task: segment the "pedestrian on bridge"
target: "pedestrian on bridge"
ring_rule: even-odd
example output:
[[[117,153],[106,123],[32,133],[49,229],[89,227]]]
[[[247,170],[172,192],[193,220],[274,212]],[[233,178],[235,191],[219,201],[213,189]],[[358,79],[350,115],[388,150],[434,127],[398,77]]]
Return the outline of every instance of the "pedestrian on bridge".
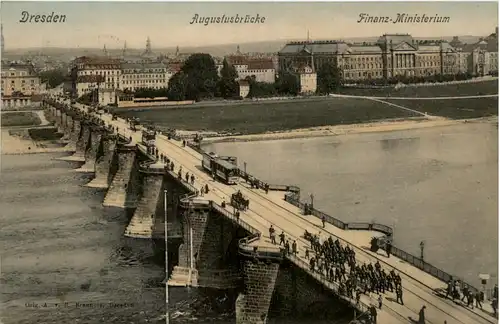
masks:
[[[192,173],[191,176],[191,185],[194,185],[195,177]]]
[[[396,302],[402,304],[400,305],[404,305],[403,298],[403,293],[402,286],[403,285],[399,284],[396,289]]]
[[[297,247],[297,243],[295,239],[292,244],[292,251],[294,255],[297,255],[298,254]]]
[[[462,299],[461,297],[460,301],[465,301],[466,297],[467,299],[469,295],[469,289],[467,285],[468,284],[464,284],[463,291],[462,289],[463,294]]]
[[[284,245],[285,243],[285,234],[283,230],[282,233],[278,236],[280,237],[280,241],[279,245]]]
[[[326,219],[324,215],[323,214],[321,218],[322,222],[322,227],[325,228],[326,220]]]
[[[426,306],[424,305],[419,312],[419,317],[418,324],[425,324],[425,312]]]
[[[378,297],[378,301],[379,309],[383,308],[382,307],[383,301],[381,294],[379,294]]]
[[[269,234],[271,241],[272,244],[276,244],[275,234],[275,230],[272,224],[271,225],[269,229]]]
[[[375,324],[377,323],[377,311],[375,307],[375,306],[372,305],[370,308],[370,312],[371,318],[372,323]]]
[[[479,291],[477,291],[475,295],[476,307],[478,307],[482,309],[482,303],[481,305],[482,297],[482,293]]]

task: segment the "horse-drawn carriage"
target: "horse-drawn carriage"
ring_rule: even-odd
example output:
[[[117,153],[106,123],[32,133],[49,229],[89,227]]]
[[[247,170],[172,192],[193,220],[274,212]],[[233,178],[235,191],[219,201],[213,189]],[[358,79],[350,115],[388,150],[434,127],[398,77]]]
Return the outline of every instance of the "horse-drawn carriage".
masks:
[[[231,205],[238,210],[240,210],[244,211],[248,209],[249,204],[249,200],[244,197],[240,191],[236,192],[238,193],[232,194],[231,199]]]

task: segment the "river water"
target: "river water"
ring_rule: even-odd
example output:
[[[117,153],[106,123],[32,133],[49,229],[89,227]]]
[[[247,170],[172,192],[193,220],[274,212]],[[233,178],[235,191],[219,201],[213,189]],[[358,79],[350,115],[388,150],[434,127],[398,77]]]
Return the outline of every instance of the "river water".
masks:
[[[395,227],[395,241],[397,246],[415,255],[420,256],[420,242],[424,240],[424,258],[432,264],[448,272],[462,277],[479,288],[478,273],[491,273],[497,282],[498,245],[498,129],[494,124],[474,124],[383,133],[370,133],[333,137],[236,143],[220,143],[208,145],[204,148],[221,154],[237,156],[240,167],[247,163],[247,171],[261,179],[275,184],[294,184],[300,186],[303,201],[313,192],[315,207],[345,221],[374,221]]]
[[[143,259],[140,247],[122,237],[128,220],[123,210],[102,207],[104,191],[83,187],[90,180],[88,176],[73,172],[78,164],[54,160],[58,154],[33,154],[29,155],[1,155],[0,198],[0,286],[1,295],[0,323],[93,323],[165,323],[165,288],[161,283],[165,272],[162,260]],[[210,292],[171,288],[171,313],[176,322],[202,323],[206,321],[224,323],[235,316],[227,313],[224,302],[218,302],[217,296]]]

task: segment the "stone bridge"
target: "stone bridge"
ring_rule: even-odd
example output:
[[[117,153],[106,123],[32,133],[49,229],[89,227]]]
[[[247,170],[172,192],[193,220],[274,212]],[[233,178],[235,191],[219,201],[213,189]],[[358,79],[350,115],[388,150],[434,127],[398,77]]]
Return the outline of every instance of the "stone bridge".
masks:
[[[394,270],[402,275],[405,305],[396,304],[394,293],[385,293],[383,309],[378,309],[378,323],[416,323],[421,306],[426,305],[426,315],[428,323],[495,323],[495,319],[486,312],[466,308],[440,296],[447,277],[426,265],[421,266],[394,247],[395,256],[387,257],[371,252],[367,247],[372,237],[392,232],[390,228],[377,224],[345,223],[317,211],[305,216],[299,189],[292,186],[270,186],[269,192],[251,187],[247,182],[249,175],[243,175],[238,184],[231,186],[215,181],[202,170],[200,150],[189,145],[184,147],[180,138],[172,139],[157,133],[154,147],[143,145],[141,138],[141,127],[133,130],[125,120],[82,106],[47,98],[43,103],[74,153],[63,160],[82,162],[77,172],[93,173],[95,177],[87,186],[107,190],[102,205],[130,210],[133,215],[123,235],[146,242],[152,248],[144,253],[164,252],[165,244],[174,266],[168,278],[169,285],[217,288],[221,289],[236,288],[240,290],[236,303],[236,323],[266,323],[269,315],[296,316],[317,305],[330,310],[351,308],[358,321],[368,323],[369,307],[377,303],[377,295],[362,295],[360,302],[340,294],[338,284],[330,280],[323,274],[310,270],[309,263],[304,254],[309,244],[303,236],[305,230],[319,235],[323,240],[331,236],[355,249],[357,263],[380,262],[386,271]],[[278,246],[271,243],[268,232],[271,224],[279,234],[283,230],[289,240],[298,242],[298,255],[287,254]],[[249,208],[237,217],[232,207],[223,204],[239,189],[250,201]],[[179,168],[195,176],[194,183],[178,176]],[[210,190],[202,195],[201,189],[207,184]],[[320,217],[326,217],[327,225],[323,227]]]

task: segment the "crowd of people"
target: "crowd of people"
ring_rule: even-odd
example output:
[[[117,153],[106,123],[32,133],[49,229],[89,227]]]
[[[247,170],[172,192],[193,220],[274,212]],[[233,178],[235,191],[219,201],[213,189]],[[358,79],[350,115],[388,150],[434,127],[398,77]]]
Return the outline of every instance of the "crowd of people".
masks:
[[[378,260],[374,263],[368,263],[358,264],[356,260],[356,253],[350,246],[341,244],[339,240],[330,236],[327,240],[321,241],[320,236],[310,233],[306,230],[303,237],[311,244],[306,248],[304,257],[309,260],[309,269],[321,275],[327,280],[338,285],[338,293],[355,301],[358,305],[362,294],[368,295],[371,293],[378,294],[377,302],[380,309],[382,306],[382,295],[388,291],[394,293],[398,303],[404,305],[403,297],[402,280],[400,276],[392,270],[389,272],[382,268]],[[276,231],[271,224],[269,231],[270,238],[272,243],[282,245],[286,254],[298,255],[297,243],[295,239],[291,245],[284,232],[279,233],[279,244],[276,240]],[[370,314],[374,324],[376,321],[376,309],[370,308]]]

